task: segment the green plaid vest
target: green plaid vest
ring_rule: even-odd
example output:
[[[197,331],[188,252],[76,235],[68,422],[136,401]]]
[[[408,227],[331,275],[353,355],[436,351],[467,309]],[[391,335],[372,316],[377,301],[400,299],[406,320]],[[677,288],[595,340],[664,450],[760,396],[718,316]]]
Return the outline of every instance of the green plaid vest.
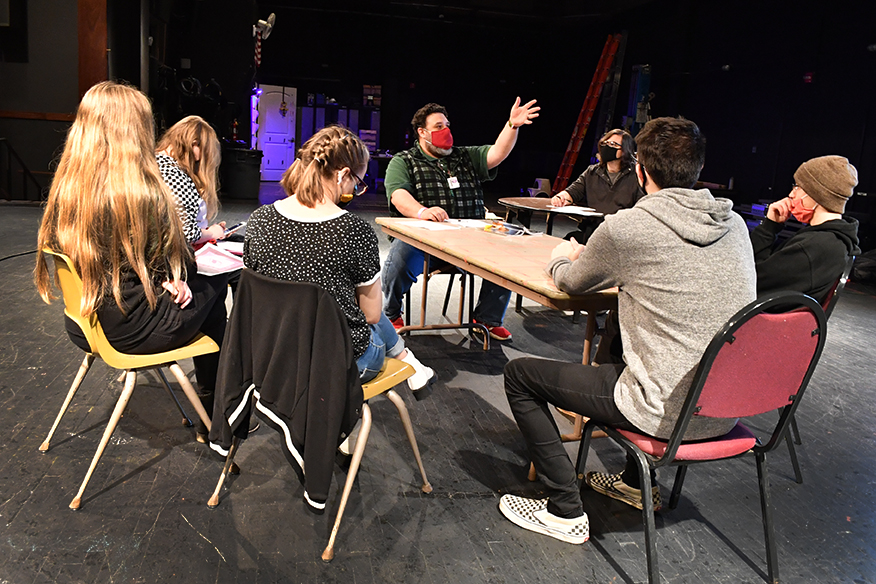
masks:
[[[451,218],[474,219],[483,219],[485,215],[481,182],[465,148],[454,147],[450,155],[439,159],[428,159],[415,147],[396,154],[405,162],[413,189],[412,196],[426,207],[441,206]],[[451,189],[447,180],[454,175],[459,181],[459,188]],[[403,216],[390,204],[392,215],[398,217]]]

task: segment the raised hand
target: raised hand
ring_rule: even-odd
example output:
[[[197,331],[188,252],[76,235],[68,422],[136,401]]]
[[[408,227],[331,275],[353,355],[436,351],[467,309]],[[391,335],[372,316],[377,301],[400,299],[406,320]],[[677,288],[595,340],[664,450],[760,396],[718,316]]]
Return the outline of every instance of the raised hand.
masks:
[[[521,101],[520,97],[517,97],[513,106],[512,106],[509,118],[510,123],[516,128],[524,125],[531,124],[533,119],[539,116],[540,107],[533,107],[537,100],[532,100],[521,106]]]

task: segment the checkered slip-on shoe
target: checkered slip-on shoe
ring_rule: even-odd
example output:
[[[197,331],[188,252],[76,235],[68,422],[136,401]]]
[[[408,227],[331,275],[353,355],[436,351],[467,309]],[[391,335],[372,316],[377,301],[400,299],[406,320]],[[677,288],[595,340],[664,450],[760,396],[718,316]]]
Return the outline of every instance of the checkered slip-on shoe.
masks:
[[[580,517],[569,519],[562,518],[551,514],[547,510],[548,499],[529,499],[508,494],[501,496],[499,509],[506,518],[522,528],[558,539],[562,541],[574,544],[582,544],[589,540],[589,522],[586,513]]]
[[[642,497],[641,490],[629,486],[623,481],[622,472],[617,474],[612,474],[596,472],[591,472],[586,475],[585,482],[594,490],[602,494],[630,505],[640,510],[642,509]],[[662,504],[659,489],[656,485],[652,489],[652,499],[655,513],[662,508]]]

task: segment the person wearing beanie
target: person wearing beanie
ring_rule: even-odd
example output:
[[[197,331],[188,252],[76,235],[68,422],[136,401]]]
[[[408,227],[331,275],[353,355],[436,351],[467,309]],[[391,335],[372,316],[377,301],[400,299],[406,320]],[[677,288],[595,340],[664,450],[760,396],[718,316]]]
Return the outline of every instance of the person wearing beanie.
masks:
[[[795,184],[787,197],[770,204],[764,221],[750,233],[757,271],[757,291],[759,295],[781,290],[802,291],[822,304],[836,280],[841,276],[848,256],[860,254],[858,246],[858,220],[842,216],[846,203],[858,181],[857,169],[843,156],[829,155],[811,159],[801,164],[794,175]],[[777,237],[791,216],[806,225],[783,243],[776,244]]]

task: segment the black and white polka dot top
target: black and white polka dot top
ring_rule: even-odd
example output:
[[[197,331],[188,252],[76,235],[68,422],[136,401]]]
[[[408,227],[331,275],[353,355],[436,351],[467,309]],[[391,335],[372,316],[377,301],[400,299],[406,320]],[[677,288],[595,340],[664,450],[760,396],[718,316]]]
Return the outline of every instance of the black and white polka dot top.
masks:
[[[370,225],[356,215],[343,211],[331,216],[310,220],[286,217],[273,204],[262,206],[254,212],[247,223],[243,257],[246,267],[266,276],[278,279],[317,284],[329,292],[337,301],[346,316],[350,328],[355,357],[360,357],[368,347],[371,338],[370,327],[356,300],[355,288],[375,283],[380,275],[380,263],[377,237]]]
[[[160,171],[165,182],[174,194],[178,207],[180,216],[183,223],[184,233],[187,241],[195,243],[201,236],[201,228],[207,226],[206,213],[206,204],[198,192],[195,184],[186,172],[181,169],[175,159],[163,153],[158,153],[156,157]]]

